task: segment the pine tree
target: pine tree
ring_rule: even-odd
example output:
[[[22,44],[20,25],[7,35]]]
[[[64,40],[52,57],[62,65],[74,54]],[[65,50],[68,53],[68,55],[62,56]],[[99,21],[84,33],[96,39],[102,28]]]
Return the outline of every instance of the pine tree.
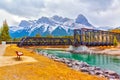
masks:
[[[34,36],[36,37],[40,37],[42,36],[38,33]]]
[[[9,41],[11,38],[9,34],[9,28],[7,23],[6,20],[3,22],[3,25],[0,36],[1,41]]]
[[[49,38],[53,38],[55,36],[51,35],[47,35],[46,37]]]
[[[115,47],[116,45],[117,47],[118,43],[116,36],[114,36],[113,43]]]

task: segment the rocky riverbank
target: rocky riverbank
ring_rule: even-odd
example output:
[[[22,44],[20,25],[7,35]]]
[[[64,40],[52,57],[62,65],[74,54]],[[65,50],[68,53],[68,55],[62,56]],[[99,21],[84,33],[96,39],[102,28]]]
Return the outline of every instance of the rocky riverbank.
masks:
[[[9,64],[8,62],[6,63],[6,61],[10,61],[10,64],[13,64],[14,62],[18,62],[18,63],[22,61],[22,62],[26,60],[26,58],[24,58],[24,56],[31,57],[38,61],[37,62],[30,62],[31,60],[28,60],[29,62],[25,62],[25,63],[15,64],[15,65],[6,65],[6,66],[2,66],[0,67],[0,80],[107,80],[107,79],[99,77],[93,75],[89,75],[82,72],[80,72],[73,70],[66,66],[66,65],[59,62],[54,61],[52,59],[50,59],[44,56],[41,56],[41,55],[37,54],[35,52],[33,52],[33,50],[29,50],[30,48],[27,49],[27,48],[24,48],[23,47],[21,48],[16,46],[16,45],[11,45],[6,47],[6,49],[4,55],[3,55],[4,57],[11,57],[10,59],[13,60],[14,62],[12,62],[11,61],[7,59],[7,60],[6,59],[4,60],[4,58],[3,58],[3,60],[2,62],[1,65],[3,65],[4,62],[5,64]],[[24,53],[24,56],[21,56],[21,60],[19,61],[16,60],[16,53],[15,53],[16,51],[20,51]],[[2,48],[0,48],[1,50]],[[2,61],[0,60],[0,62]],[[35,49],[34,49],[35,50]]]
[[[55,56],[51,54],[45,53],[47,52],[40,51],[38,52],[37,53],[47,57],[54,60],[54,61],[58,61],[64,63],[69,67],[75,70],[87,73],[92,75],[96,75],[102,77],[108,78],[110,80],[120,80],[120,78],[119,74],[116,73],[116,72],[109,70],[102,70],[101,68],[97,67],[93,67],[88,64],[85,62],[80,61],[76,60],[69,59],[65,58],[60,58]]]
[[[71,46],[70,45],[68,49],[66,49],[66,51],[74,53],[81,54],[81,53],[84,54],[82,53],[89,54],[103,54],[116,56],[120,56],[120,47],[93,47],[81,46],[77,47]]]

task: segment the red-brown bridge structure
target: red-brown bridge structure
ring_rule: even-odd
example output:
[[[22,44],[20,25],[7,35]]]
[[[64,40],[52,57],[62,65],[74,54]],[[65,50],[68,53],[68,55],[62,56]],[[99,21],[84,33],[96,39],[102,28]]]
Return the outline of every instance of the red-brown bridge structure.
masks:
[[[97,30],[84,28],[80,28],[82,29],[74,29],[74,33],[73,37],[75,38],[71,39],[73,38],[56,38],[40,37],[30,37],[22,38],[20,42],[17,44],[19,47],[26,46],[48,46],[63,45],[69,45],[78,46],[82,45],[91,46],[110,46],[115,44],[115,40],[118,41],[120,41],[120,33],[116,33],[108,31]]]
[[[119,43],[120,41],[120,33],[110,32],[110,31],[96,30],[92,29],[82,28],[81,30],[77,29],[74,30],[74,45],[79,46],[79,45],[94,46],[110,46],[115,44],[117,40]]]

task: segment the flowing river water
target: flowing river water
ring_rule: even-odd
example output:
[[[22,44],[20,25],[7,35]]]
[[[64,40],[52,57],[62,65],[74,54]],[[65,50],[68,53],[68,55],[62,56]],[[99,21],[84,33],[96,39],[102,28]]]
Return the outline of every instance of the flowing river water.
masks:
[[[120,73],[120,56],[115,56],[107,55],[93,54],[78,54],[64,51],[56,50],[41,50],[47,53],[52,54],[58,57],[63,58],[68,58],[77,60],[81,61],[86,62],[90,65],[92,66],[96,66],[102,68],[102,69],[111,70],[117,72],[119,75]]]

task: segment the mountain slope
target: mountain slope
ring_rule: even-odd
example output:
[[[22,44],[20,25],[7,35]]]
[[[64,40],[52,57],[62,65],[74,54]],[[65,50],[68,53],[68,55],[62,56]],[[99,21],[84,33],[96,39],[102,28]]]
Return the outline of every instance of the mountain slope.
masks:
[[[81,24],[88,26],[92,26],[85,17],[86,16],[84,16],[80,14],[80,16],[79,14],[75,21],[76,23]]]
[[[13,38],[17,38],[27,36],[35,36],[36,34],[40,34],[42,36],[52,35],[55,36],[73,35],[73,31],[74,29],[87,28],[92,28],[90,29],[96,28],[91,24],[90,24],[88,20],[87,20],[85,16],[81,15],[78,15],[76,19],[64,18],[60,16],[54,15],[56,16],[50,17],[42,17],[37,20],[33,20],[25,21],[27,20],[22,20],[18,26],[11,26],[10,29],[10,34],[12,37]]]
[[[52,33],[53,36],[64,36],[68,35],[65,29],[64,29],[60,26],[58,26]]]

